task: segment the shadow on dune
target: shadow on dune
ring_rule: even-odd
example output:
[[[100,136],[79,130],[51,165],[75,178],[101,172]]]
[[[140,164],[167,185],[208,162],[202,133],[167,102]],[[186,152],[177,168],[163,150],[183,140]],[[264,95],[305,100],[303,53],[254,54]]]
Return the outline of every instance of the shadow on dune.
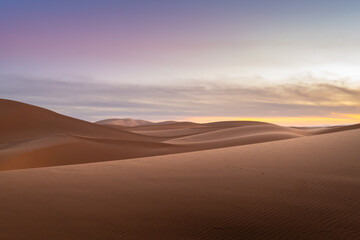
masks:
[[[219,148],[267,142],[349,130],[359,128],[360,124],[348,126],[320,129],[315,131],[310,131],[280,126],[268,123],[246,121],[218,122],[202,124],[187,122],[173,122],[142,126],[131,127],[102,125],[71,118],[42,108],[14,101],[2,99],[0,103],[0,170],[5,170],[63,165],[116,160],[202,150]]]

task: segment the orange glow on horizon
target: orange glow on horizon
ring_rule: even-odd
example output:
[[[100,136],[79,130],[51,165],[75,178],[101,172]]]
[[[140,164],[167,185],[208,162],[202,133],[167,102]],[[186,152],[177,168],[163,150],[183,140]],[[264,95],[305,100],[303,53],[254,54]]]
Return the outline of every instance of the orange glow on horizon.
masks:
[[[213,122],[222,121],[254,121],[267,122],[287,126],[310,126],[333,125],[348,125],[353,124],[360,123],[360,114],[349,114],[333,113],[329,116],[320,117],[318,116],[312,116],[290,117],[285,116],[281,117],[228,117],[196,117],[185,119],[189,121],[201,123]]]

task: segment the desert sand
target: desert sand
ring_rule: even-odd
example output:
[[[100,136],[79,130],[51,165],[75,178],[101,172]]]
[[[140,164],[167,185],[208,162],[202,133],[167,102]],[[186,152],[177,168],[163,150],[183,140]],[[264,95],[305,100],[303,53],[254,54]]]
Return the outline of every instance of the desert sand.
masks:
[[[110,124],[102,125],[71,118],[42,108],[10,100],[0,99],[0,239],[360,239],[360,160],[360,125],[307,129],[285,127],[263,122],[222,122],[203,124],[181,122],[117,127]]]
[[[124,118],[126,119],[119,119],[113,118],[115,119],[106,119],[95,122],[96,124],[103,125],[115,125],[122,126],[127,127],[125,126],[132,127],[146,125],[150,125],[154,124],[152,122],[138,119]]]

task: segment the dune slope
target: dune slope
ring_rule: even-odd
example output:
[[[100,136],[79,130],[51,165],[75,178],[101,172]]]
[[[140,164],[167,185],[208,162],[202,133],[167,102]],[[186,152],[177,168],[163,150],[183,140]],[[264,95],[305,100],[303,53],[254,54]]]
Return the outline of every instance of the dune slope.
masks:
[[[342,132],[243,146],[213,150],[99,163],[0,172],[0,188],[2,192],[0,196],[0,239],[167,239],[360,239],[360,194],[358,190],[360,185],[360,150],[359,146],[360,130],[350,130]]]
[[[19,141],[49,136],[59,134],[69,134],[81,136],[107,138],[113,138],[127,140],[150,141],[154,141],[154,138],[143,136],[126,131],[118,130],[76,119],[59,114],[46,109],[23,103],[10,100],[0,99],[0,144],[15,141]]]
[[[360,124],[353,124],[355,125],[343,126],[338,126],[325,128],[316,130],[311,133],[315,134],[324,134],[338,132],[351,130],[358,129],[360,128]]]
[[[12,145],[4,150],[0,151],[0,170],[6,170],[41,167],[97,162],[113,160],[166,154],[170,152],[181,152],[181,149],[169,144],[156,142],[145,142],[122,140],[91,138],[59,135],[57,136],[46,137],[18,143]]]
[[[127,118],[123,119],[118,119],[114,118],[116,119],[106,119],[95,122],[96,124],[105,125],[111,125],[128,127],[132,127],[145,125],[149,125],[153,124],[152,122],[143,120]]]
[[[246,125],[238,127],[227,127],[223,129],[218,129],[214,131],[207,132],[189,136],[187,137],[176,138],[169,141],[170,142],[182,142],[180,143],[189,142],[206,142],[219,141],[229,139],[235,139],[240,137],[251,136],[255,135],[259,136],[267,134],[276,134],[280,133],[287,134],[291,136],[297,137],[309,135],[308,132],[296,129],[278,126],[273,124],[264,123],[262,124],[250,125]]]
[[[358,125],[335,128],[321,129],[316,132],[279,126],[274,124],[259,122],[240,121],[232,122],[219,122],[204,124],[200,124],[188,122],[166,122],[151,126],[127,127],[116,129],[68,117],[45,109],[15,101],[0,99],[0,170],[6,170],[74,164],[107,161],[194,151],[203,150],[281,140],[303,137],[316,134],[321,134],[356,129]]]

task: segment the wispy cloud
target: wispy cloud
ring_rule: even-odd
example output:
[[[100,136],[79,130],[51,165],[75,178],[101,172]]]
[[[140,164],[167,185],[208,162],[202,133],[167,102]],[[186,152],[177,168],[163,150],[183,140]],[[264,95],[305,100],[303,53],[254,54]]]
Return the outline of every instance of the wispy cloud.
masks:
[[[348,85],[344,82],[329,81],[325,79],[309,80],[305,79],[298,79],[290,84],[278,84],[260,83],[244,85],[209,81],[195,81],[190,84],[176,85],[151,85],[117,84],[103,83],[89,79],[70,80],[40,79],[12,75],[0,76],[0,97],[17,100],[45,107],[61,113],[92,121],[110,117],[130,117],[154,120],[179,119],[178,120],[204,116],[245,118],[250,117],[275,117],[328,116],[332,113],[357,114],[360,110],[360,87]]]

